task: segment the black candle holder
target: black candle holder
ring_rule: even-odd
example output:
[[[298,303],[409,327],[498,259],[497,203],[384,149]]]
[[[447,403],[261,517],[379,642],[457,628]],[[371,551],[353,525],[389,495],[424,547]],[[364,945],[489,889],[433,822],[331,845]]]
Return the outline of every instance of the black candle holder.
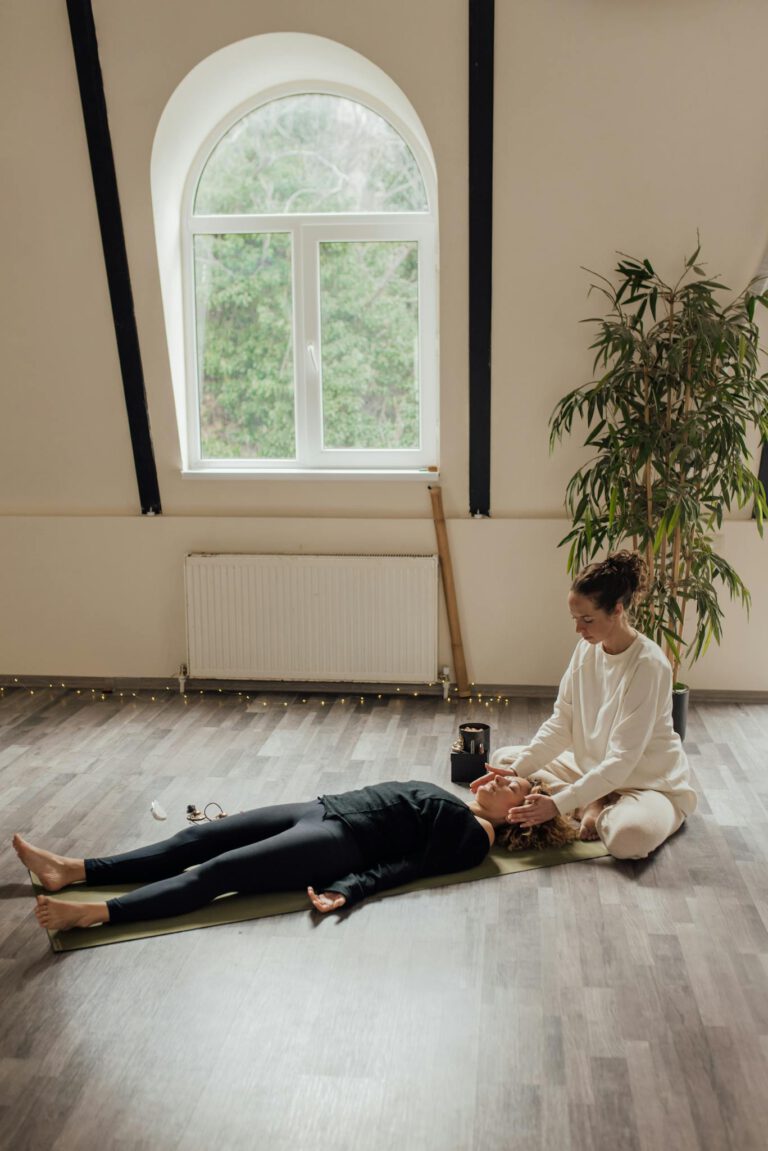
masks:
[[[464,753],[485,755],[489,754],[490,727],[488,724],[469,722],[459,725],[459,732],[463,745]]]
[[[458,783],[469,783],[485,774],[490,752],[490,726],[486,724],[469,722],[459,726],[459,737],[451,753],[451,781]]]

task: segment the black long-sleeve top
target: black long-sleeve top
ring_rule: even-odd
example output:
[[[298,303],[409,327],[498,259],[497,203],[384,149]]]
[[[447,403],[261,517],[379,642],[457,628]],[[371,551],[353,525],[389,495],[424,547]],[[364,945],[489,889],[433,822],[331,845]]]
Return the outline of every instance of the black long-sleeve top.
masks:
[[[463,801],[434,784],[420,781],[393,781],[320,798],[327,814],[342,821],[355,836],[368,866],[363,872],[350,874],[333,883],[329,889],[344,895],[349,906],[379,891],[411,882],[422,877],[459,871],[477,866],[491,849],[488,835]]]

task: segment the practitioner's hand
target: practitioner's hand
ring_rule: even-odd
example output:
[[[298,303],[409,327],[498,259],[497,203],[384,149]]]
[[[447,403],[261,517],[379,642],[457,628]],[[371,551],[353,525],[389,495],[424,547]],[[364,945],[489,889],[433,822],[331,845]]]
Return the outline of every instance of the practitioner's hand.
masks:
[[[516,770],[512,767],[503,768],[491,766],[490,764],[486,764],[487,774],[481,777],[476,779],[470,783],[470,790],[475,794],[480,786],[492,780],[497,776],[508,777],[517,776]]]
[[[558,813],[558,809],[551,797],[532,791],[527,797],[523,805],[509,809],[506,820],[511,823],[519,823],[521,827],[528,828],[545,822],[555,817]]]
[[[320,913],[324,913],[342,908],[346,902],[346,896],[332,891],[321,893],[316,893],[312,886],[307,887],[308,896],[315,909]]]

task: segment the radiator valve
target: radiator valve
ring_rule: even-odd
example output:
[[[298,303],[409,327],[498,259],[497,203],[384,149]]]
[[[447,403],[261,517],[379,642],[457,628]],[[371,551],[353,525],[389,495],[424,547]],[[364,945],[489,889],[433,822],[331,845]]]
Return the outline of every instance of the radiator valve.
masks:
[[[450,669],[446,664],[441,670],[441,674],[439,678],[442,684],[443,692],[443,699],[448,700],[451,685],[450,674]]]

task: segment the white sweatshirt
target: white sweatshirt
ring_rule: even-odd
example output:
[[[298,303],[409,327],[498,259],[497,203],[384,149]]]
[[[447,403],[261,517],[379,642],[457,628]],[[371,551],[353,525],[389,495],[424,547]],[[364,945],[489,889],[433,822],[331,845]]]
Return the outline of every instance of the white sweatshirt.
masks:
[[[672,676],[670,664],[658,645],[640,632],[627,649],[618,655],[607,654],[601,645],[579,640],[560,685],[554,711],[513,764],[518,774],[527,777],[569,749],[583,778],[559,791],[552,797],[561,814],[566,814],[616,790],[649,789],[667,794],[675,805],[687,815],[695,810],[697,799],[690,783],[689,766],[678,735],[673,731],[671,710]]]

